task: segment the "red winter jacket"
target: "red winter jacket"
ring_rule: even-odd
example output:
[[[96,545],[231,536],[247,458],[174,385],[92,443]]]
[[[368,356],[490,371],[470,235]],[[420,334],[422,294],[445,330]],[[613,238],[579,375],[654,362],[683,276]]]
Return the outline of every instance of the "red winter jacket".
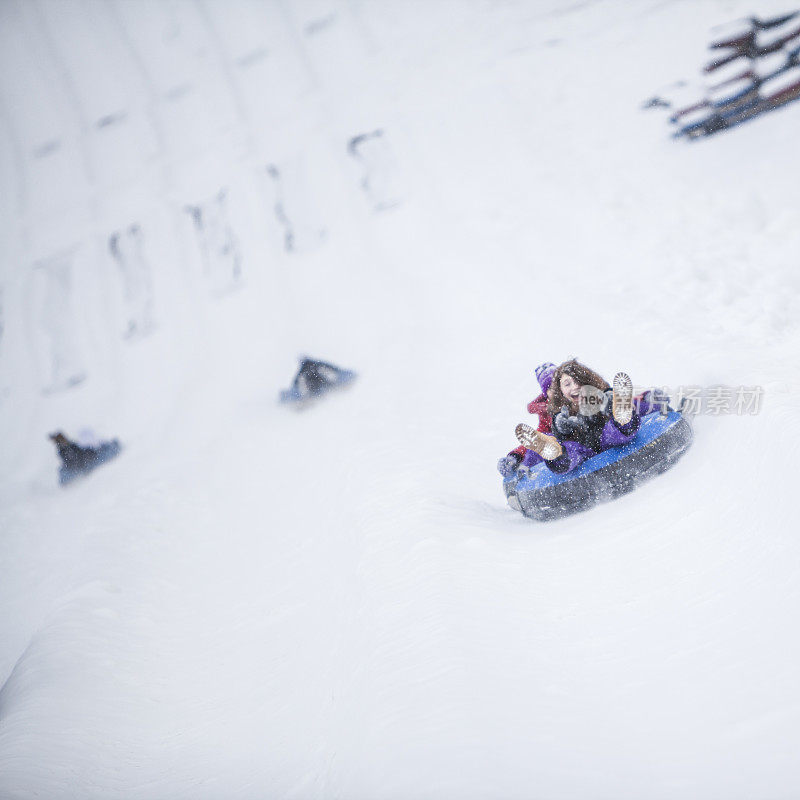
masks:
[[[542,393],[536,398],[528,404],[527,409],[530,414],[538,414],[539,420],[537,430],[544,433],[551,434],[552,430],[552,417],[547,409],[548,403],[546,394]],[[521,445],[509,453],[509,455],[517,455],[521,458],[525,456],[526,448]]]

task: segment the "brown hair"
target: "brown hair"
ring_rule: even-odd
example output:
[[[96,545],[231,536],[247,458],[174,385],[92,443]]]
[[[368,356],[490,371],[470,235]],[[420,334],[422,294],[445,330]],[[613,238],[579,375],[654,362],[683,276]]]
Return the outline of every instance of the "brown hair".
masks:
[[[560,365],[555,371],[548,394],[548,410],[553,415],[557,414],[564,405],[571,406],[570,402],[561,392],[560,381],[563,374],[571,377],[580,385],[591,385],[600,390],[604,391],[610,388],[609,384],[597,373],[580,363],[575,358]]]

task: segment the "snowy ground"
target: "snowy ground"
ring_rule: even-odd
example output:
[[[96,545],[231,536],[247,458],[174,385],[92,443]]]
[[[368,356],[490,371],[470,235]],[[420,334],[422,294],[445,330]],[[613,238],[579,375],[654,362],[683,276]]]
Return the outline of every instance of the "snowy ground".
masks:
[[[673,142],[663,114],[639,106],[663,86],[698,74],[710,26],[748,14],[791,10],[770,1],[559,0],[434,2],[313,0],[267,4],[140,4],[6,0],[0,7],[0,442],[0,795],[4,798],[793,798],[800,795],[800,543],[795,512],[800,273],[799,103],[703,142]],[[630,496],[561,522],[538,526],[507,508],[495,468],[535,392],[534,366],[575,356],[608,375],[625,368],[638,384],[763,386],[765,406],[758,416],[700,416],[693,448],[673,471]],[[124,441],[124,456],[66,490],[56,487],[56,459],[46,433],[87,427]],[[354,387],[300,414],[276,405],[302,352],[360,371]],[[359,157],[348,154],[349,140],[381,130],[361,141]]]

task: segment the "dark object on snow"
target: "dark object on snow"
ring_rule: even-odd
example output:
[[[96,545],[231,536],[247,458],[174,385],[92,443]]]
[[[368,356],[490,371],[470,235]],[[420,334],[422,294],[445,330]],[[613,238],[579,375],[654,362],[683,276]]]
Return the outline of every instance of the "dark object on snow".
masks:
[[[589,459],[576,469],[564,474],[553,473],[542,463],[527,471],[521,470],[504,480],[503,486],[509,505],[526,516],[538,521],[546,521],[564,517],[588,509],[601,502],[613,499],[631,491],[647,480],[669,469],[691,446],[693,435],[690,422],[678,412],[671,411],[666,415],[656,412],[648,414],[643,418],[635,439],[627,445],[607,450]]]
[[[765,20],[761,20],[755,17],[751,17],[750,21],[754,28],[761,30],[771,29],[782,25],[800,16],[800,11],[795,11],[781,16],[775,17]]]
[[[757,32],[770,30],[782,26],[800,16],[800,12],[796,11],[788,14],[764,20],[754,17],[750,17],[731,24],[739,28],[735,34],[712,41],[709,45],[709,49],[725,49],[732,48],[743,51],[754,46]]]
[[[735,127],[763,114],[780,108],[800,98],[800,10],[769,18],[747,17],[713,29],[717,33],[708,46],[715,54],[715,59],[706,64],[702,71],[714,82],[703,86],[700,95],[690,103],[674,103],[675,109],[670,115],[670,122],[679,126],[673,137],[692,140]],[[661,107],[657,96],[644,103],[645,108]],[[718,71],[727,67],[718,77]]]
[[[758,91],[752,91],[737,104],[733,104],[727,109],[716,110],[703,119],[683,127],[672,136],[676,138],[684,137],[691,139],[710,135],[719,131],[732,128],[764,113],[776,110],[800,97],[800,67],[794,67],[776,76],[770,76],[769,81],[762,82]]]
[[[659,96],[653,96],[642,104],[642,109],[655,108],[669,108],[672,106],[671,102]]]
[[[81,475],[86,475],[98,466],[117,456],[122,448],[119,441],[115,439],[107,442],[103,442],[97,447],[83,447],[69,440],[61,431],[49,435],[49,437],[55,444],[62,462],[59,472],[59,481],[61,485],[65,485]]]
[[[704,68],[704,72],[710,73],[735,60],[742,57],[752,60],[780,51],[786,44],[800,37],[800,28],[796,25],[789,30],[771,38],[766,34],[760,32],[773,30],[795,19],[800,15],[800,11],[770,20],[762,21],[752,18],[748,21],[751,26],[750,30],[743,30],[733,37],[712,42],[708,48],[714,50],[729,50],[724,56],[709,63]]]
[[[318,397],[334,389],[351,383],[357,377],[355,372],[337,367],[327,362],[302,357],[300,363],[299,369],[290,389],[281,391],[280,398],[281,403],[301,403]]]

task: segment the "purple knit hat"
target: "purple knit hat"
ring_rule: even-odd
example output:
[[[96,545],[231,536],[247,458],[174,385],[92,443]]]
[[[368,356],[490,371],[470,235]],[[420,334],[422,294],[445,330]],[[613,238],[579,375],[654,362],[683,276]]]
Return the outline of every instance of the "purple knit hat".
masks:
[[[536,368],[535,373],[537,379],[544,394],[547,394],[554,376],[556,368],[554,364],[549,362],[545,362]]]

